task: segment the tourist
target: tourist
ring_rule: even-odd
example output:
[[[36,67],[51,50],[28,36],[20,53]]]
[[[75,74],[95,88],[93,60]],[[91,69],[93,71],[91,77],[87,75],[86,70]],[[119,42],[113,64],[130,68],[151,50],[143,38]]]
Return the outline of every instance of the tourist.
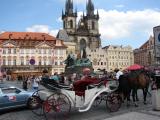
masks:
[[[37,77],[33,76],[32,81],[33,84],[32,85],[34,90],[38,90],[39,84],[39,79]]]

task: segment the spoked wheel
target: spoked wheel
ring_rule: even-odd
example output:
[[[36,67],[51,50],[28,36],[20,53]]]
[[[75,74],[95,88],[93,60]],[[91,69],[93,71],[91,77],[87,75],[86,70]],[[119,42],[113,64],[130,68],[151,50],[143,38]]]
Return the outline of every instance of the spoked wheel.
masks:
[[[50,95],[44,103],[43,105],[44,105],[43,109],[44,108],[45,115],[47,120],[65,120],[70,116],[68,116],[70,112],[71,108],[71,104],[70,101],[67,96],[61,93],[57,93],[59,94],[54,94]]]
[[[98,96],[97,97],[94,102],[93,105],[95,108],[96,106],[97,108],[98,104],[99,106],[102,101],[102,96],[100,95]]]
[[[39,91],[42,91],[40,90],[36,91],[35,91],[30,99],[29,98],[28,105],[30,109],[31,109],[33,113],[39,116],[43,116],[44,115],[43,108],[43,104],[42,106],[43,102],[40,98]]]
[[[117,94],[112,93],[107,96],[106,105],[110,112],[114,112],[118,111],[121,106],[122,101],[121,100],[120,96]]]

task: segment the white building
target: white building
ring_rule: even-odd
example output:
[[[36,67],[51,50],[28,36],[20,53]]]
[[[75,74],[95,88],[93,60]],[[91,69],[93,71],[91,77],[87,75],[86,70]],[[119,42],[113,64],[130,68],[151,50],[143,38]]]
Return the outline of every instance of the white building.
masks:
[[[99,69],[104,69],[108,71],[112,71],[116,68],[118,68],[122,70],[128,67],[129,66],[134,64],[133,50],[132,49],[130,46],[116,46],[110,45],[102,48],[90,49],[87,48],[87,56],[92,62],[93,67],[95,71]]]
[[[67,48],[63,43],[63,41],[56,38],[45,33],[41,33],[21,32],[5,32],[1,34],[0,35],[0,64],[3,70],[12,72],[10,73],[13,77],[14,76],[21,74],[22,75],[40,74],[42,73],[44,69],[48,70],[51,75],[55,72],[64,72],[64,68],[65,66],[63,62],[66,58],[66,48]]]

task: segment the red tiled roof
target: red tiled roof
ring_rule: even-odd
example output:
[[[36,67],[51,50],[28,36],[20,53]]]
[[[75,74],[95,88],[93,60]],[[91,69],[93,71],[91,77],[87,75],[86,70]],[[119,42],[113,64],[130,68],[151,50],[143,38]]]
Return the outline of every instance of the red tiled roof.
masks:
[[[26,39],[31,40],[44,40],[48,41],[52,40],[50,41],[58,39],[50,35],[45,33],[31,32],[5,32],[1,34],[0,35],[0,40],[8,40],[10,38],[12,40],[22,40]]]

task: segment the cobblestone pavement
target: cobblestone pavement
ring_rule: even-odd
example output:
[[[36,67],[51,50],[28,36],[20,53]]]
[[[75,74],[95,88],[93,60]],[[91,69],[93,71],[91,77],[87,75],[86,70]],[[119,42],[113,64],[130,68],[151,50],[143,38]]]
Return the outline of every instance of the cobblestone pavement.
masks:
[[[151,98],[152,97],[148,97],[148,104],[146,105],[143,104],[141,98],[140,99],[139,103],[139,107],[134,107],[134,105],[132,105],[128,108],[126,105],[126,103],[123,103],[122,106],[118,112],[110,113],[106,108],[105,102],[101,103],[98,107],[93,107],[88,111],[83,113],[79,113],[77,110],[73,109],[72,110],[70,114],[70,117],[66,120],[105,120],[107,117],[108,119],[106,120],[110,120],[113,118],[114,118],[113,120],[118,120],[119,117],[116,117],[120,115],[123,120],[127,120],[124,116],[128,116],[129,118],[135,116],[133,115],[139,116],[143,118],[150,116],[152,119],[152,116],[156,117],[152,120],[158,120],[158,117],[160,120],[160,112],[158,112],[152,111]],[[0,120],[46,120],[42,117],[36,116],[36,115],[31,112],[31,111],[26,108],[22,108],[24,109],[17,109],[13,111],[11,111],[3,112],[0,116]],[[11,84],[13,84],[17,86],[21,87],[21,84],[13,83],[11,81]],[[151,120],[149,119],[134,119],[135,120]],[[140,95],[143,92],[139,91]],[[42,86],[39,88],[43,88]],[[132,120],[132,119],[128,119],[128,120]],[[120,118],[119,120],[121,120]]]

